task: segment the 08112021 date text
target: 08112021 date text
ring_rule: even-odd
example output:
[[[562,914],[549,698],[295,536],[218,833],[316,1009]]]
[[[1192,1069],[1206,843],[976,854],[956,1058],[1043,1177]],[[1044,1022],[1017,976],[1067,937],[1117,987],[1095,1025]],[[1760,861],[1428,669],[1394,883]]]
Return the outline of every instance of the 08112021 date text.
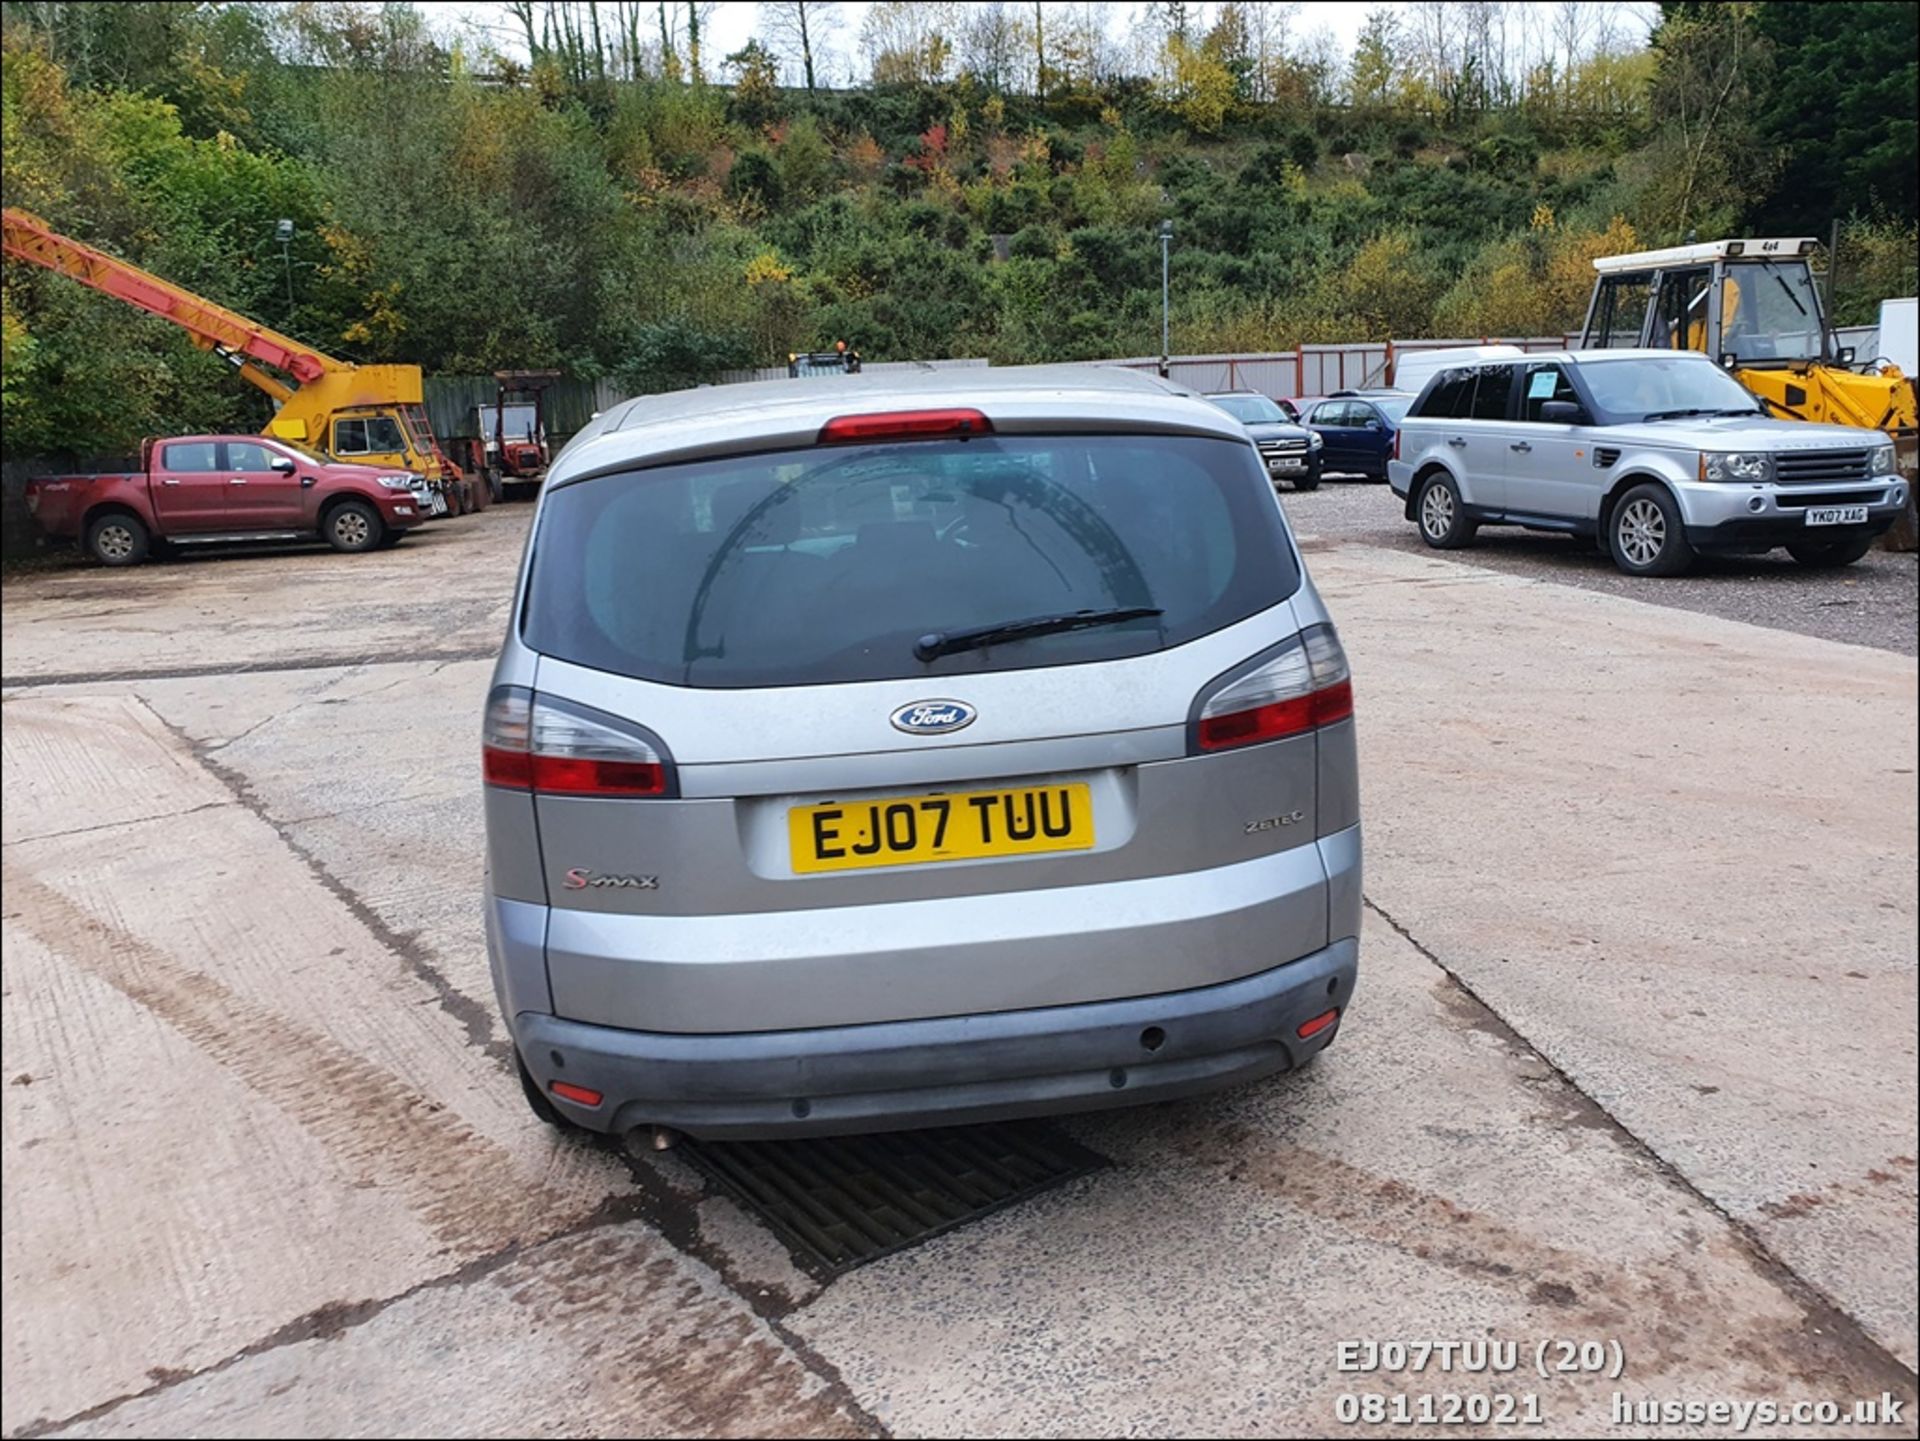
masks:
[[[1447,1393],[1389,1394],[1348,1392],[1335,1397],[1335,1419],[1339,1424],[1414,1425],[1516,1425],[1537,1426],[1545,1423],[1538,1397],[1531,1393]]]

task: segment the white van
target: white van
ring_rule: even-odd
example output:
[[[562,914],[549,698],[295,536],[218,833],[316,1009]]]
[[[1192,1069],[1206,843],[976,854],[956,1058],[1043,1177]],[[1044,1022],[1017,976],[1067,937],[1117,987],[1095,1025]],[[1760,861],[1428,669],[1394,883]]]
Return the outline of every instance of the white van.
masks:
[[[1396,355],[1391,382],[1393,389],[1417,396],[1432,376],[1440,371],[1458,366],[1511,359],[1524,354],[1519,347],[1505,344],[1484,344],[1440,349],[1402,351]]]
[[[1894,361],[1908,377],[1920,374],[1920,326],[1916,322],[1916,315],[1920,308],[1920,301],[1910,298],[1883,300],[1880,310],[1876,349],[1877,356],[1860,355],[1860,359],[1883,358]]]

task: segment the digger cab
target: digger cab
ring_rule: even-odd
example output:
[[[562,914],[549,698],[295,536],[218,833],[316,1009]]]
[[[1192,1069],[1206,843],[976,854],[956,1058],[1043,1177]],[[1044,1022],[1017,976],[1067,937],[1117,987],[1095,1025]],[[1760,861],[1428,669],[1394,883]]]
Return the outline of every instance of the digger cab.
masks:
[[[789,353],[788,374],[792,378],[858,374],[861,369],[861,358],[858,351],[852,350],[844,340],[836,342],[834,350],[817,352]]]
[[[1837,349],[1809,263],[1818,243],[1810,238],[1724,240],[1595,259],[1596,279],[1581,348],[1654,348],[1699,350],[1729,369],[1741,370],[1851,364],[1853,355]]]

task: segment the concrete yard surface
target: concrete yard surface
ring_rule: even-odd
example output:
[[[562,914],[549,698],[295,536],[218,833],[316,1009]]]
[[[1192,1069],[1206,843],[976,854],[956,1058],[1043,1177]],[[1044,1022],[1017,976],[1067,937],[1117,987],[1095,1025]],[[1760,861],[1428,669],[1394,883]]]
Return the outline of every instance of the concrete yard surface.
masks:
[[[6,584],[4,740],[4,1432],[8,1435],[1410,1435],[1420,1427],[1340,1423],[1349,1398],[1511,1397],[1539,1408],[1547,1434],[1732,1434],[1732,1425],[1613,1426],[1614,1406],[1635,1401],[1903,1401],[1899,1424],[1822,1427],[1821,1435],[1915,1434],[1916,662],[1911,658],[1614,594],[1322,534],[1307,556],[1353,660],[1361,742],[1368,906],[1359,991],[1336,1044],[1309,1069],[1208,1098],[1061,1122],[1110,1166],[823,1284],[685,1160],[554,1135],[527,1114],[490,990],[480,927],[479,713],[529,508],[495,507],[366,558],[305,552],[15,577]],[[1398,1340],[1513,1342],[1514,1373],[1343,1371],[1344,1344]],[[1598,1340],[1624,1373],[1535,1373],[1539,1345]]]

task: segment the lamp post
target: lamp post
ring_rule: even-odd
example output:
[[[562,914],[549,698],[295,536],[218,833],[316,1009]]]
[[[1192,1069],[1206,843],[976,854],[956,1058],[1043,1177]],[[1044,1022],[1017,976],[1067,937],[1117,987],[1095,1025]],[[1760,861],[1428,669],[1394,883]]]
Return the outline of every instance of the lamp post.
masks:
[[[282,218],[277,221],[275,234],[283,254],[283,264],[286,280],[287,292],[288,318],[291,319],[294,302],[294,296],[289,247],[294,233],[294,225],[291,219]]]
[[[1170,272],[1169,268],[1170,244],[1173,232],[1172,220],[1162,220],[1159,233],[1162,251],[1163,271],[1162,342],[1160,374],[1163,379],[1170,376]]]

